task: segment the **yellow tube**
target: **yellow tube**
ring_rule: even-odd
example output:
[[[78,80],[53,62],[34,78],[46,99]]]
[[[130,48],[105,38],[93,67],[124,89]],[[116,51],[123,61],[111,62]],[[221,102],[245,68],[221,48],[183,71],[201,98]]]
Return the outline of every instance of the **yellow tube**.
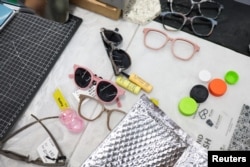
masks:
[[[152,91],[153,87],[153,86],[138,76],[139,75],[134,74],[130,74],[129,76],[129,80],[137,85],[142,88],[145,92],[150,93]]]
[[[125,77],[119,76],[116,78],[116,83],[120,86],[129,91],[135,94],[138,94],[140,92],[141,88],[141,87],[138,86],[131,82],[127,79]]]

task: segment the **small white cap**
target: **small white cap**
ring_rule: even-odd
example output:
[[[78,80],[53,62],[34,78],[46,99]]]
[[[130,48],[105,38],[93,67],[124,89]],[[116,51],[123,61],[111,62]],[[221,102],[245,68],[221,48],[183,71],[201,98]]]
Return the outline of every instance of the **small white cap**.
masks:
[[[204,82],[207,82],[211,80],[211,73],[210,72],[206,70],[203,70],[199,72],[199,79]]]

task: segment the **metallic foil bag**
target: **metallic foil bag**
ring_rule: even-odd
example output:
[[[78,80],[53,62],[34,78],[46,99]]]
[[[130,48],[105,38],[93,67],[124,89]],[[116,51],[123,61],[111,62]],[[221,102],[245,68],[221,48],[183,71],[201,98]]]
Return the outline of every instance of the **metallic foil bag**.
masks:
[[[82,167],[97,167],[101,166],[110,167],[162,167],[182,166],[186,161],[189,166],[191,164],[197,164],[203,166],[204,163],[207,167],[207,151],[197,143],[173,121],[159,108],[149,101],[146,95],[142,95],[138,102],[135,104],[121,122],[112,131],[98,147],[87,159],[82,165]],[[201,158],[198,160],[195,158]]]
[[[175,164],[174,167],[207,167],[208,165],[208,153],[206,149],[204,148],[199,144],[195,142],[193,142],[184,152],[182,155]]]

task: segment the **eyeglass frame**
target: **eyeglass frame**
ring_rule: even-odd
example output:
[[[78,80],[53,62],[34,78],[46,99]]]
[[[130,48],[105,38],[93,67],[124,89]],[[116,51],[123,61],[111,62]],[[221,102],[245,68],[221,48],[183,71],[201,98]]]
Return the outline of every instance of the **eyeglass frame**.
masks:
[[[34,121],[28,124],[17,130],[0,141],[0,155],[2,155],[11,159],[25,162],[37,165],[44,166],[65,166],[66,164],[66,156],[64,155],[55,138],[45,125],[42,122],[42,121],[50,119],[58,119],[59,117],[57,116],[47,117],[40,119],[39,119],[35,116],[32,113],[31,116],[37,121]],[[54,160],[57,162],[53,163],[45,163],[39,158],[32,160],[29,159],[29,156],[22,155],[18,153],[12,151],[6,150],[3,149],[4,144],[10,139],[24,130],[37,123],[39,123],[45,130],[48,134],[52,140],[60,155]],[[50,160],[51,158],[50,156],[50,158],[48,157]]]
[[[194,34],[202,37],[210,36],[211,35],[213,31],[215,26],[217,25],[217,21],[211,18],[202,16],[198,16],[188,17],[181,13],[177,12],[162,12],[160,15],[161,20],[163,25],[163,28],[169,31],[178,31],[182,29],[188,20],[189,22],[190,20],[192,30]],[[206,34],[201,34],[195,31],[193,24],[193,20],[197,18],[200,18],[209,20],[211,22],[212,26],[210,32]],[[169,29],[165,26],[164,21],[164,17],[168,14],[170,14],[168,13],[181,16],[183,19],[183,24],[178,28],[173,29]]]
[[[118,48],[118,46],[122,43],[123,39],[121,35],[121,34],[118,33],[118,29],[117,28],[113,31],[114,30],[110,30],[108,31],[112,31],[118,35],[121,39],[121,41],[119,42],[115,42],[108,40],[105,34],[104,33],[105,30],[109,30],[108,29],[102,28],[100,30],[101,37],[104,45],[107,52],[107,54],[111,62],[114,73],[116,76],[120,75],[122,71],[126,70],[127,68],[125,69],[124,67],[124,69],[120,67],[118,68],[114,61],[112,57],[112,54],[114,50],[118,50],[123,52],[128,56],[130,63],[129,67],[131,64],[131,59],[127,52],[126,52],[123,50]],[[107,45],[111,47],[109,49],[107,46]]]
[[[173,38],[169,37],[167,33],[164,32],[157,29],[151,28],[145,28],[143,29],[144,37],[144,45],[148,48],[155,50],[159,50],[166,46],[166,44],[170,41],[172,42],[171,49],[173,55],[177,58],[181,60],[182,60],[186,61],[191,59],[194,55],[194,54],[200,50],[200,47],[198,45],[191,41],[187,39],[183,38]],[[174,44],[176,40],[180,40],[190,43],[193,47],[193,53],[187,58],[182,58],[178,56],[174,53]],[[147,46],[146,39],[147,34],[151,31],[154,31],[160,33],[166,37],[166,41],[164,42],[162,46],[157,48],[151,47],[148,45]]]
[[[192,11],[195,5],[196,5],[198,6],[198,10],[200,15],[205,17],[209,17],[207,16],[205,16],[201,11],[200,4],[204,3],[205,2],[209,2],[218,4],[219,6],[217,15],[215,17],[211,17],[209,18],[217,19],[218,17],[221,13],[221,12],[224,8],[224,7],[221,3],[211,0],[202,0],[198,2],[191,0],[190,0],[191,4],[191,6],[189,12],[185,13],[183,13],[181,14],[188,15],[192,12]],[[173,10],[173,6],[172,8],[173,2],[175,0],[168,0],[168,1],[170,4],[170,9],[172,12],[176,12],[177,11]]]
[[[107,127],[110,132],[113,129],[110,126],[110,117],[113,112],[118,112],[126,115],[126,112],[123,111],[118,109],[107,109],[104,105],[104,104],[99,101],[99,100],[87,95],[81,94],[80,93],[79,98],[78,111],[78,115],[82,118],[88,121],[94,121],[101,117],[101,115],[105,112],[107,112]],[[96,101],[97,103],[101,105],[102,109],[100,113],[94,118],[92,119],[85,117],[81,112],[81,108],[82,104],[85,99],[90,99]]]
[[[116,84],[108,80],[102,79],[104,78],[99,77],[95,74],[89,69],[85,67],[83,67],[79,65],[74,64],[73,69],[74,67],[74,72],[73,74],[69,74],[69,78],[74,79],[74,81],[76,85],[79,89],[85,90],[89,88],[93,85],[93,82],[96,82],[95,84],[96,86],[97,87],[100,82],[102,81],[107,82],[114,86],[117,90],[117,93],[114,99],[113,100],[108,102],[104,101],[98,96],[97,89],[95,91],[95,92],[97,96],[100,101],[106,104],[109,104],[115,101],[115,100],[119,101],[119,97],[123,95],[124,93],[125,95],[125,90],[124,90],[116,85]],[[76,70],[79,68],[83,69],[87,71],[88,71],[91,76],[91,80],[87,86],[83,88],[81,87],[76,83],[75,76]]]

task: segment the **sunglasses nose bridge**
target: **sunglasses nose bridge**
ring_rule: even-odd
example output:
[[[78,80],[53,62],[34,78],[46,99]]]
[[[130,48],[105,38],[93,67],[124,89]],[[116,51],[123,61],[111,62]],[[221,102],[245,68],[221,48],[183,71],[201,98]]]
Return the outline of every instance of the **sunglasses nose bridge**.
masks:
[[[109,45],[111,49],[110,50],[111,54],[119,45],[120,44],[117,44],[111,41],[109,41]]]
[[[97,76],[98,75],[92,75],[92,83],[91,81],[92,84],[97,86],[101,80],[104,80],[102,78]]]

